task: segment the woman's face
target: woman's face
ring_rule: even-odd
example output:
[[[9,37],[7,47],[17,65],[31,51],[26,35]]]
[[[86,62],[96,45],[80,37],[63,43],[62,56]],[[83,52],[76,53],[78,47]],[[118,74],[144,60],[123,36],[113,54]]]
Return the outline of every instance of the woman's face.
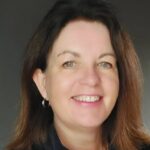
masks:
[[[63,28],[58,37],[54,43],[51,53],[48,58],[48,64],[46,72],[43,73],[43,80],[44,90],[40,93],[49,101],[49,105],[52,107],[54,114],[54,118],[55,124],[59,125],[63,124],[76,127],[99,127],[107,118],[110,114],[116,102],[118,96],[119,86],[118,72],[116,64],[116,59],[114,51],[111,44],[109,33],[108,29],[102,23],[94,22],[90,22],[82,20],[78,21],[73,21],[69,23]]]

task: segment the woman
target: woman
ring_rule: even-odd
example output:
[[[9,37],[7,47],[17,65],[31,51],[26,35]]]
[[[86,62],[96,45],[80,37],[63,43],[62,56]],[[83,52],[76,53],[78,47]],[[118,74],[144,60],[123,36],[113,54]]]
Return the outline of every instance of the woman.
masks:
[[[61,0],[56,2],[39,26],[28,46],[24,62],[22,76],[22,107],[18,124],[14,140],[8,146],[8,150],[61,150],[65,149],[76,150],[146,150],[150,149],[150,137],[144,133],[140,110],[141,88],[141,76],[138,58],[127,33],[121,27],[110,5],[103,1],[97,0],[79,0],[75,1],[67,0]]]

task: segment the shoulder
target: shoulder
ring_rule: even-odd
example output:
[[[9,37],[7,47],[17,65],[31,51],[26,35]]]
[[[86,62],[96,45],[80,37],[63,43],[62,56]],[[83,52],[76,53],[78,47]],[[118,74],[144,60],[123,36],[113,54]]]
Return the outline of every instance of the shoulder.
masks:
[[[150,150],[150,144],[146,144],[148,145],[144,145],[141,149],[142,150]]]
[[[44,148],[42,144],[41,145],[39,144],[33,144],[31,150],[44,150]]]

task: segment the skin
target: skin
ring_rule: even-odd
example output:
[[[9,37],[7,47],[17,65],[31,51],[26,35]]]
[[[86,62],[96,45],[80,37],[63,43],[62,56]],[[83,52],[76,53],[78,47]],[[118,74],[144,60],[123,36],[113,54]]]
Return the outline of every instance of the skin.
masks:
[[[100,128],[104,121],[107,119],[115,105],[118,96],[119,88],[118,70],[117,70],[115,53],[112,47],[109,32],[106,26],[99,22],[92,22],[81,20],[77,20],[68,23],[62,30],[54,43],[52,50],[47,60],[48,64],[47,68],[45,72],[43,72],[39,69],[36,70],[33,76],[33,80],[34,80],[42,96],[49,101],[49,105],[52,107],[54,114],[54,124],[61,142],[68,148],[74,150],[78,149],[83,150],[93,149],[94,150],[102,149],[101,139]],[[80,102],[76,100],[76,96],[99,96],[99,101],[95,102]]]

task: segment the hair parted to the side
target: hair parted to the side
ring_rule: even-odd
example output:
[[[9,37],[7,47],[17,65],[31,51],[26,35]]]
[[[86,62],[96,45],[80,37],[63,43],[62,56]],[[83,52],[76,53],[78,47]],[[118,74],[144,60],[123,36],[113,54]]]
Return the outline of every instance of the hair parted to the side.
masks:
[[[99,0],[58,0],[53,6],[43,20],[36,31],[28,45],[24,61],[22,75],[22,79],[21,84],[22,101],[21,110],[14,139],[7,147],[7,150],[30,150],[33,143],[41,143],[46,140],[49,129],[53,121],[53,113],[51,107],[43,108],[41,104],[42,97],[32,79],[34,71],[38,68],[42,69],[42,71],[46,71],[47,61],[47,57],[51,51],[53,44],[58,36],[60,32],[67,23],[74,20],[81,19],[88,21],[95,21],[100,22],[107,26],[110,34],[112,45],[114,49],[117,59],[118,72],[119,72],[120,87],[119,94],[116,105],[108,119],[103,123],[102,127],[102,131],[103,143],[112,145],[120,150],[137,150],[142,144],[146,143],[150,143],[150,137],[144,133],[143,128],[140,109],[141,91],[141,84],[142,80],[141,71],[138,58],[128,34],[124,32],[117,19],[112,6],[105,1]]]

